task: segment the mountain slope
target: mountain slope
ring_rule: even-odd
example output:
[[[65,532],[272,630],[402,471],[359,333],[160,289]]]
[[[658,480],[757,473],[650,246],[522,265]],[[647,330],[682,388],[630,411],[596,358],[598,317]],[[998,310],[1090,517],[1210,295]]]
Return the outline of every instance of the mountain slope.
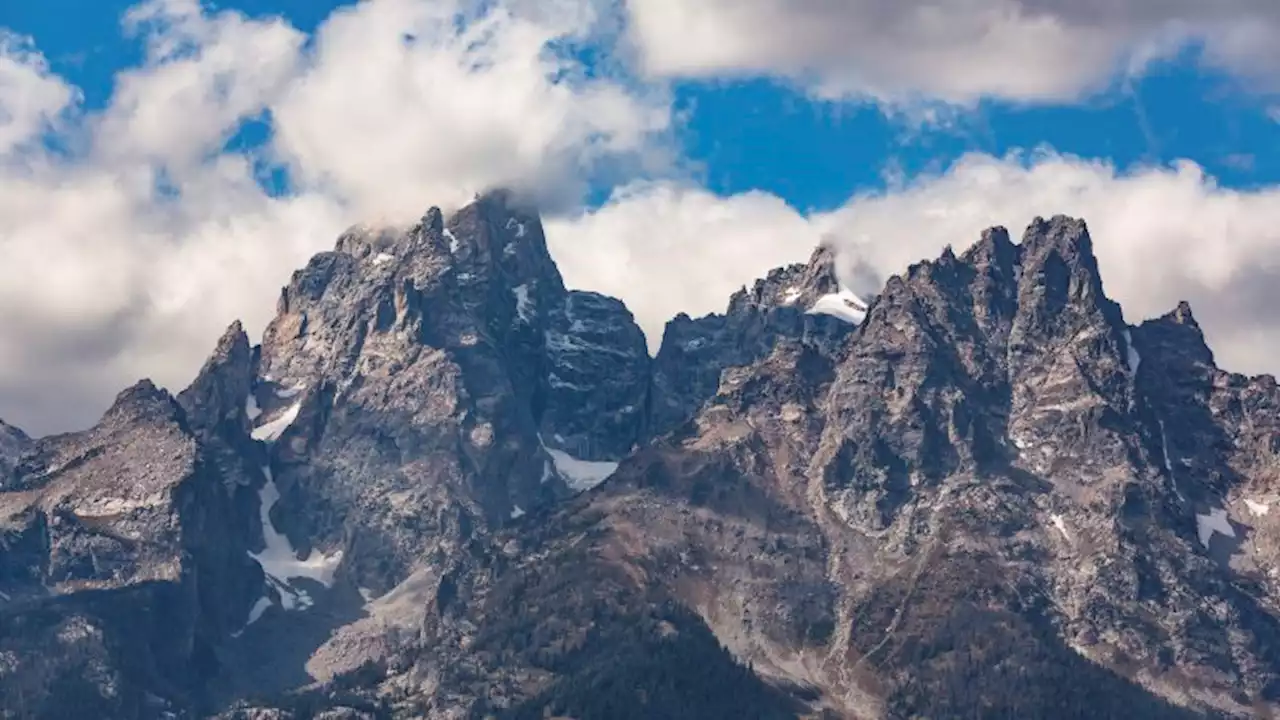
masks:
[[[18,716],[59,717],[59,698],[99,704],[103,717],[148,717],[168,713],[238,717],[726,717],[1248,717],[1280,702],[1276,576],[1277,390],[1274,380],[1219,371],[1187,306],[1132,327],[1106,295],[1085,223],[1069,218],[1036,219],[1016,245],[1002,228],[989,229],[971,248],[912,266],[868,302],[841,288],[828,248],[733,295],[725,314],[672,320],[654,359],[623,303],[563,286],[535,215],[507,193],[490,193],[448,218],[433,209],[412,229],[355,228],[293,276],[258,347],[233,324],[192,386],[175,399],[145,383],[127,392],[93,431],[32,442],[16,432],[0,448],[5,543],[0,550],[0,654],[0,685],[23,698]],[[174,619],[163,636],[137,632],[158,611]]]

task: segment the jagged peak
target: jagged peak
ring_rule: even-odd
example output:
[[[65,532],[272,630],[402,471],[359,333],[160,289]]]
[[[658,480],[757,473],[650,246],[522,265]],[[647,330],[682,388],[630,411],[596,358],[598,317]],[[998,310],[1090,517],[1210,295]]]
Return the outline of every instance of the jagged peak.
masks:
[[[20,428],[10,424],[0,418],[0,442],[7,440],[23,444],[31,441],[31,437]]]
[[[424,215],[422,221],[422,227],[427,230],[437,235],[442,233],[444,228],[444,222],[443,213],[439,206],[431,206]]]
[[[220,338],[213,352],[191,384],[178,395],[177,401],[183,407],[192,426],[208,428],[214,427],[229,415],[238,418],[242,415],[242,409],[252,383],[253,367],[253,348],[238,319],[230,325]]]
[[[1049,219],[1038,216],[1033,219],[1024,233],[1021,243],[1024,263],[1036,263],[1055,251],[1066,261],[1071,264],[1077,264],[1096,273],[1097,269],[1097,262],[1087,224],[1084,220],[1064,215],[1056,215]]]
[[[178,406],[174,397],[166,390],[158,386],[149,378],[145,378],[120,392],[102,418],[100,425],[104,425],[158,418],[172,419],[177,416]]]
[[[1015,260],[1019,247],[1013,243],[1007,228],[1003,226],[993,226],[983,230],[979,240],[961,255],[961,261],[974,265],[986,265],[1006,258]]]
[[[1162,315],[1142,322],[1137,329],[1143,343],[1161,346],[1167,348],[1160,353],[1166,363],[1180,363],[1216,367],[1213,351],[1208,345],[1200,326],[1193,316],[1190,304],[1184,300],[1179,302],[1174,308]]]
[[[236,318],[227,328],[220,337],[208,362],[212,363],[215,359],[224,359],[244,354],[249,354],[251,350],[249,339],[240,320]]]
[[[1194,317],[1189,301],[1181,300],[1174,309],[1166,315],[1172,321],[1180,325],[1191,327],[1199,330],[1200,326]]]
[[[1097,311],[1118,334],[1125,326],[1120,306],[1107,297],[1088,226],[1084,220],[1064,215],[1056,215],[1047,220],[1037,216],[1026,229],[1020,247],[1021,282],[1020,289],[1024,302],[1032,302],[1038,307],[1025,316],[1044,319],[1067,307]]]
[[[797,263],[772,269],[762,278],[757,278],[750,287],[744,285],[731,296],[726,313],[731,314],[755,308],[765,309],[784,306],[809,307],[818,297],[839,292],[840,288],[836,270],[837,248],[827,243],[823,243],[814,248],[807,263]]]
[[[835,271],[835,264],[838,252],[834,244],[828,240],[824,240],[817,245],[812,252],[806,265],[810,268],[815,269],[829,269],[833,274]]]

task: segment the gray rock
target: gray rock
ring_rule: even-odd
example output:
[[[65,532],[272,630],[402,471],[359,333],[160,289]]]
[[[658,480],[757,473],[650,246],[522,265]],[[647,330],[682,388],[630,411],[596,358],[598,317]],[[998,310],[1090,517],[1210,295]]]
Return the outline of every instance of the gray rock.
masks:
[[[94,430],[35,441],[0,426],[0,517],[0,689],[32,717],[58,717],[68,698],[122,719],[178,713],[231,717],[1091,717],[1168,718],[1266,715],[1280,700],[1280,573],[1280,391],[1271,377],[1249,378],[1219,370],[1187,305],[1131,328],[1106,294],[1085,223],[1067,217],[1034,220],[1018,244],[994,227],[966,251],[911,266],[865,304],[840,287],[829,248],[735,293],[723,315],[672,320],[655,359],[621,301],[564,288],[535,215],[510,194],[496,191],[447,218],[433,209],[412,229],[353,228],[291,278],[259,348],[233,324],[193,384],[176,399],[145,382],[125,392]]]
[[[642,437],[647,419],[650,362],[644,336],[626,307],[618,300],[594,293],[574,291],[565,295],[560,303],[552,309],[545,347],[547,366],[544,403],[540,413],[540,429],[545,442],[576,457],[590,461],[620,460],[631,452]]]
[[[568,687],[588,687],[591,668],[574,664],[567,650],[598,636],[578,634],[603,596],[617,604],[609,622],[626,623],[666,601],[688,608],[755,672],[791,687],[814,688],[811,708],[850,717],[995,715],[1116,717],[1247,716],[1275,701],[1272,590],[1246,568],[1265,567],[1271,550],[1219,545],[1224,534],[1245,535],[1238,492],[1274,493],[1274,381],[1237,378],[1216,371],[1185,309],[1132,330],[1105,295],[1084,223],[1062,217],[1034,222],[1019,246],[996,228],[960,258],[949,251],[890,280],[843,348],[794,331],[744,367],[726,369],[694,422],[634,454],[603,488],[503,546],[503,557],[467,566],[432,623],[413,677],[434,677],[433,698],[460,713],[486,712],[493,702],[553,710],[577,698]],[[1170,484],[1155,438],[1170,438],[1177,457],[1212,451],[1194,494]],[[1229,529],[1198,543],[1196,513],[1210,513],[1206,497],[1229,509]],[[1203,440],[1168,432],[1164,411],[1188,418],[1197,401],[1204,409]],[[713,317],[702,337],[723,338],[730,321]],[[693,341],[677,324],[667,343]],[[759,320],[738,325],[757,333]]]
[[[20,713],[54,717],[72,707],[92,708],[104,717],[151,717],[164,708],[195,708],[202,700],[200,686],[217,675],[207,664],[220,640],[243,621],[261,577],[246,555],[243,539],[235,534],[234,507],[212,458],[207,456],[175,399],[146,380],[123,392],[94,429],[35,441],[15,471],[14,482],[0,494],[0,520],[3,524],[4,551],[0,556],[0,620],[5,626],[3,648],[15,660],[0,673],[5,698],[22,697],[25,704],[5,706]]]
[[[692,319],[682,313],[667,324],[659,351],[654,361],[649,436],[657,437],[675,429],[691,418],[717,391],[723,371],[728,368],[748,365],[767,356],[779,341],[807,337],[814,341],[822,339],[831,350],[836,349],[853,328],[849,323],[825,314],[811,314],[809,310],[819,298],[839,292],[834,252],[826,246],[816,249],[808,264],[798,264],[771,271],[766,278],[756,281],[751,290],[744,288],[732,296],[725,314]]]
[[[0,420],[0,487],[4,484],[12,471],[31,444],[31,439],[20,429],[9,425]]]

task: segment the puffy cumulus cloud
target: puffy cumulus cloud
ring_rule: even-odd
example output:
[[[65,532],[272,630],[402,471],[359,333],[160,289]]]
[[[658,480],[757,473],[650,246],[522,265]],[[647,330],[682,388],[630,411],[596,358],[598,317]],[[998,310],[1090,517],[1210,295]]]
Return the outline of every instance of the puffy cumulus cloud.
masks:
[[[302,180],[345,197],[363,212],[418,213],[424,196],[443,203],[467,201],[475,190],[497,183],[533,191],[546,206],[581,197],[587,169],[622,157],[642,167],[663,160],[662,148],[649,142],[669,121],[666,99],[633,86],[607,82],[555,82],[553,78],[573,75],[575,65],[545,50],[556,40],[589,25],[591,16],[545,6],[537,8],[544,24],[505,9],[495,9],[458,31],[450,4],[415,0],[388,0],[336,15],[319,33],[317,50],[307,68],[273,109],[278,127],[278,147]]]
[[[1280,4],[1265,0],[948,0],[929,3],[869,0],[627,0],[630,34],[649,73],[666,76],[714,76],[728,73],[776,75],[801,80],[823,97],[867,96],[897,104],[933,100],[966,105],[985,97],[1031,102],[1068,101],[1103,88],[1121,71],[1140,72],[1150,61],[1171,55],[1192,44],[1203,46],[1202,61],[1274,90],[1280,63]]]
[[[964,159],[946,173],[919,179],[896,192],[854,198],[845,208],[817,220],[839,238],[843,248],[877,268],[898,273],[916,259],[935,256],[948,242],[959,251],[974,242],[983,227],[1004,223],[1016,238],[1033,217],[1062,213],[1084,218],[1089,224],[1108,294],[1123,305],[1127,319],[1133,323],[1168,312],[1182,299],[1190,301],[1224,367],[1243,372],[1279,372],[1275,359],[1280,348],[1280,322],[1273,309],[1280,296],[1280,187],[1243,191],[1221,188],[1195,164],[1186,161],[1170,168],[1151,168],[1122,172],[1105,162],[1042,154],[1031,158],[1015,156],[1002,159],[976,155]]]
[[[1280,372],[1280,319],[1273,310],[1280,300],[1280,188],[1245,191],[1221,189],[1194,164],[1122,172],[1107,164],[1042,153],[1034,157],[969,155],[944,173],[923,177],[888,192],[856,196],[837,211],[804,217],[772,196],[756,193],[720,199],[702,191],[657,184],[619,194],[600,210],[570,221],[551,223],[547,232],[569,283],[618,295],[629,304],[654,343],[666,319],[683,310],[694,315],[724,310],[730,292],[776,265],[803,261],[821,238],[834,242],[842,250],[842,265],[861,265],[863,279],[901,273],[913,262],[938,256],[948,243],[959,252],[977,240],[984,228],[1004,223],[1016,238],[1036,215],[1071,214],[1088,220],[1108,293],[1122,303],[1130,323],[1165,313],[1183,299],[1190,300],[1221,362],[1226,368],[1246,372]]]
[[[0,415],[37,433],[91,423],[120,388],[144,375],[176,389],[190,380],[224,326],[238,317],[255,333],[269,320],[280,286],[313,252],[330,247],[342,228],[357,221],[413,219],[428,201],[446,205],[498,184],[528,190],[580,191],[593,174],[613,169],[642,170],[665,160],[666,100],[608,77],[587,78],[554,47],[590,30],[593,17],[575,2],[539,5],[539,13],[514,12],[501,3],[439,0],[372,0],[331,15],[312,42],[282,19],[253,19],[231,12],[208,12],[195,0],[152,0],[129,11],[124,24],[146,46],[145,61],[120,75],[108,106],[91,112],[77,105],[78,91],[53,74],[30,42],[0,36],[0,281]],[[236,150],[230,143],[248,120],[263,123],[268,140],[256,150]],[[294,184],[288,195],[263,190],[262,167],[288,168]]]
[[[74,90],[59,78],[52,75],[43,57],[37,53],[28,40],[6,32],[0,26],[0,100],[0,159],[14,152],[51,127],[59,117],[71,104],[75,96]]]
[[[807,258],[820,241],[818,226],[769,193],[754,192],[723,198],[693,186],[658,182],[632,185],[615,192],[608,203],[593,212],[548,220],[545,224],[548,243],[567,284],[623,298],[645,332],[652,349],[656,350],[666,321],[684,310],[694,315],[723,311],[731,294],[746,283],[777,266]]]

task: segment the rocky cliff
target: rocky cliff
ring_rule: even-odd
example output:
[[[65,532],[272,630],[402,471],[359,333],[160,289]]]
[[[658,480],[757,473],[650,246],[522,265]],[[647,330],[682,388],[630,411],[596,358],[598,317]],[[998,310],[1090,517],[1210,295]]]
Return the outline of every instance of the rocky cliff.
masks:
[[[294,717],[569,718],[1252,717],[1280,704],[1280,587],[1273,567],[1280,536],[1268,509],[1280,498],[1276,382],[1218,370],[1188,306],[1133,326],[1106,295],[1086,225],[1072,218],[1037,219],[1016,244],[1002,227],[890,279],[877,297],[859,298],[840,285],[831,250],[819,247],[808,262],[777,270],[731,297],[725,314],[671,320],[655,358],[622,302],[566,288],[548,252],[538,217],[506,193],[491,193],[447,218],[434,209],[410,229],[353,228],[291,278],[259,347],[232,324],[194,383],[175,398],[145,382],[125,392],[94,430],[35,441],[0,425],[0,686],[12,717]]]

